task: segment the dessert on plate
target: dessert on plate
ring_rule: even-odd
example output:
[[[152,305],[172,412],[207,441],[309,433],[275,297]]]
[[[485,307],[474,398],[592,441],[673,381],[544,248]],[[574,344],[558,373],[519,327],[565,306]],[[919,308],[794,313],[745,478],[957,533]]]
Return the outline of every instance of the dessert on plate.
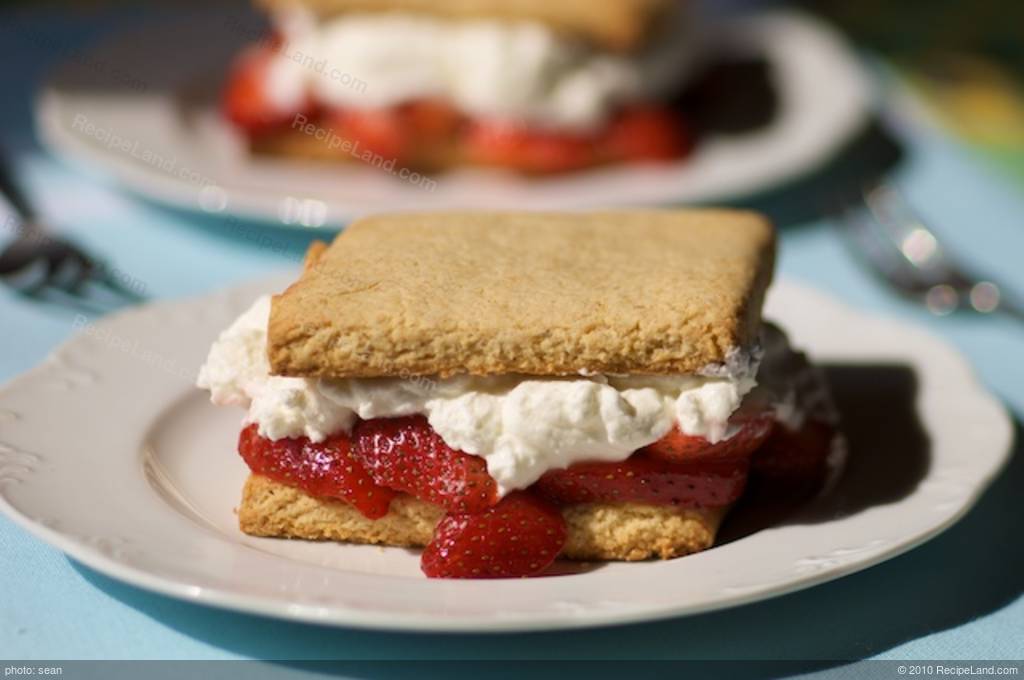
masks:
[[[429,172],[463,165],[493,166],[531,173],[561,172],[611,163],[656,162],[681,158],[691,150],[692,136],[685,111],[672,103],[694,71],[697,35],[686,4],[669,0],[590,0],[584,1],[515,0],[259,0],[273,27],[270,36],[240,53],[226,78],[222,99],[224,114],[245,136],[254,152],[281,156],[362,161]]]
[[[722,210],[674,210],[563,214],[525,213],[445,213],[382,215],[356,221],[330,244],[312,246],[300,279],[280,295],[260,299],[216,339],[197,380],[215,402],[248,408],[237,449],[250,469],[238,513],[241,530],[252,535],[423,547],[422,570],[432,577],[510,577],[541,574],[558,556],[578,560],[634,560],[676,557],[711,547],[722,520],[750,486],[791,497],[814,492],[826,476],[835,429],[827,389],[805,356],[790,349],[782,331],[761,321],[762,301],[773,272],[774,232],[756,213]]]

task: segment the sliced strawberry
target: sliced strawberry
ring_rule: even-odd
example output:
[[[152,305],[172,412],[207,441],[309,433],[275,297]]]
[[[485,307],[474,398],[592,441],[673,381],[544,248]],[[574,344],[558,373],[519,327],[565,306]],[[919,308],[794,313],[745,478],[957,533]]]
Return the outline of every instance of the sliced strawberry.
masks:
[[[377,485],[351,452],[349,438],[345,435],[337,435],[317,444],[306,438],[287,438],[274,441],[259,436],[257,425],[248,425],[240,434],[238,448],[240,455],[253,472],[301,489],[314,496],[342,499],[373,520],[388,514],[390,502],[396,495],[394,491]]]
[[[449,447],[422,416],[370,420],[359,423],[353,432],[354,452],[377,484],[408,493],[424,501],[434,503],[453,513],[470,513],[483,512],[498,502],[497,485],[487,472],[484,460]]]
[[[414,142],[407,124],[397,107],[376,109],[357,109],[337,110],[331,114],[331,121],[339,135],[359,145],[353,151],[357,155],[367,150],[381,157],[386,161],[404,162],[410,150],[410,145]]]
[[[658,161],[672,160],[686,155],[693,144],[686,127],[676,114],[666,109],[650,106],[625,109],[612,121],[596,143],[598,152],[609,160]]]
[[[401,116],[406,129],[419,141],[440,141],[452,139],[463,122],[463,118],[454,107],[442,100],[434,99],[424,99],[408,103],[401,107]]]
[[[541,572],[553,562],[565,544],[567,533],[565,522],[557,508],[527,492],[514,492],[505,497],[496,505],[478,514],[449,514],[438,524],[433,538],[421,555],[421,569],[428,577],[445,578],[506,578],[531,576]]]
[[[781,423],[776,426],[762,447],[755,452],[751,461],[751,476],[757,479],[759,487],[769,490],[773,493],[789,493],[810,492],[816,489],[823,483],[827,470],[826,464],[836,432],[834,427],[819,420],[808,419],[799,430],[794,430]]]
[[[478,121],[471,124],[464,139],[465,153],[470,161],[481,164],[498,166],[527,172],[542,173],[560,172],[582,168],[593,164],[595,159],[590,139],[584,136],[533,130],[513,123],[486,121]]]
[[[563,470],[548,471],[535,484],[536,491],[541,495],[559,504],[603,502],[636,502],[692,508],[705,507],[720,507],[734,502],[741,494],[746,483],[749,462],[745,459],[725,459],[677,464],[655,459],[638,452],[621,463],[580,463]]]
[[[762,445],[771,433],[774,421],[770,414],[760,413],[753,417],[740,417],[732,419],[731,426],[738,429],[730,436],[713,444],[703,437],[687,435],[675,428],[660,440],[642,449],[648,456],[665,461],[681,463],[691,461],[746,457]]]
[[[230,71],[222,97],[222,108],[225,116],[236,125],[250,133],[256,135],[278,128],[290,125],[296,114],[306,112],[313,107],[308,100],[295,110],[282,110],[271,102],[266,87],[270,65],[276,51],[272,44],[264,46],[252,47],[242,52],[236,59]]]

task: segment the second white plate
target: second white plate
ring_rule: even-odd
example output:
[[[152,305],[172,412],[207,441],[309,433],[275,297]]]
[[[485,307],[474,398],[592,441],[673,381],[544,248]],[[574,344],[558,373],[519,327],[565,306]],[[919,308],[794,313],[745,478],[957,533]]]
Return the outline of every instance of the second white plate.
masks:
[[[55,152],[111,174],[124,185],[148,197],[184,209],[249,217],[302,228],[335,227],[361,215],[384,211],[466,208],[560,210],[630,205],[656,205],[719,201],[764,190],[815,169],[867,123],[871,91],[860,65],[839,36],[817,20],[791,11],[772,11],[722,22],[707,42],[737,44],[746,53],[762,55],[769,64],[780,105],[772,123],[752,133],[706,140],[691,157],[667,165],[614,167],[543,179],[530,179],[499,172],[468,169],[439,176],[436,183],[415,183],[355,164],[321,164],[250,158],[241,141],[224,126],[211,102],[216,100],[216,73],[222,72],[241,42],[255,37],[238,15],[204,14],[202,21],[168,22],[106,42],[89,54],[63,66],[40,93],[36,109],[39,132]]]

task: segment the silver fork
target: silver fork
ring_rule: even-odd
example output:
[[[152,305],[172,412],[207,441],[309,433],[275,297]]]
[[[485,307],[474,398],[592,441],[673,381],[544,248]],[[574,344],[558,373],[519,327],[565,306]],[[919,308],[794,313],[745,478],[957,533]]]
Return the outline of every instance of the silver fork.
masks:
[[[847,241],[870,268],[900,294],[923,305],[934,314],[941,316],[960,311],[987,314],[1001,313],[1024,322],[1024,309],[1008,298],[1006,290],[990,278],[970,275],[944,248],[939,237],[913,209],[898,190],[889,184],[883,182],[867,186],[857,200],[840,205],[839,218]]]
[[[26,296],[45,301],[55,302],[90,312],[100,312],[127,303],[140,302],[146,298],[137,286],[128,286],[121,283],[108,268],[74,244],[53,234],[42,225],[33,206],[14,178],[6,154],[0,152],[0,191],[17,215],[18,221],[11,220],[17,235],[0,253],[0,279]]]

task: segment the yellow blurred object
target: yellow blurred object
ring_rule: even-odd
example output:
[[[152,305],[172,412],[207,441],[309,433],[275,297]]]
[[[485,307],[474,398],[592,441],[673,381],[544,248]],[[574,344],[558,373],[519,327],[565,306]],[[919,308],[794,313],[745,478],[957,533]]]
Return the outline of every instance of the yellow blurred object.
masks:
[[[918,61],[919,65],[924,62],[928,67],[907,70],[908,79],[932,105],[939,117],[957,133],[979,144],[1004,146],[1009,145],[1024,145],[1024,96],[1015,79],[998,64],[975,55],[945,54]]]

